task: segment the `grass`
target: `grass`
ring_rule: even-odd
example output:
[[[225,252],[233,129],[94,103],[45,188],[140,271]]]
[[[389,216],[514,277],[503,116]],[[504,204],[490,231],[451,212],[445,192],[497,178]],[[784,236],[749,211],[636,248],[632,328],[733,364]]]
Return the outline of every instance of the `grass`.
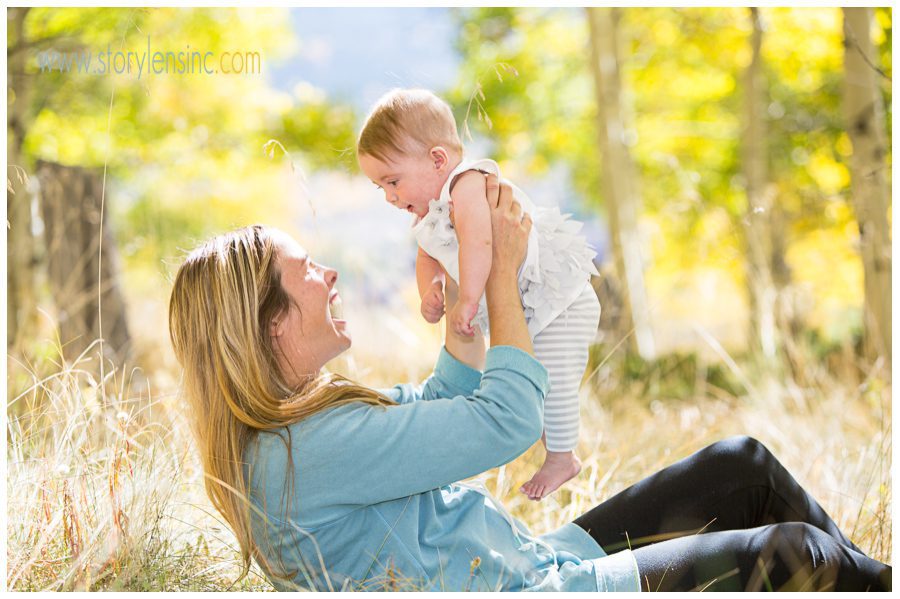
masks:
[[[44,365],[44,376],[11,360],[8,414],[8,564],[7,583],[9,590],[152,590],[156,591],[273,590],[255,566],[249,576],[235,583],[240,571],[236,542],[204,495],[201,473],[171,375],[157,377],[171,387],[157,392],[138,372],[111,371],[101,379],[88,351],[79,362]],[[539,533],[554,529],[644,477],[710,443],[730,435],[749,434],[764,442],[857,544],[877,560],[891,561],[891,385],[874,376],[860,380],[835,380],[819,361],[806,363],[804,383],[754,383],[754,389],[743,388],[740,381],[759,381],[751,372],[727,372],[742,366],[698,368],[691,360],[671,356],[629,374],[623,364],[601,364],[582,388],[581,475],[543,502],[532,502],[516,490],[539,466],[543,455],[539,444],[513,462],[480,477],[514,515]],[[365,381],[387,382],[404,377],[372,363],[350,368],[366,374]]]

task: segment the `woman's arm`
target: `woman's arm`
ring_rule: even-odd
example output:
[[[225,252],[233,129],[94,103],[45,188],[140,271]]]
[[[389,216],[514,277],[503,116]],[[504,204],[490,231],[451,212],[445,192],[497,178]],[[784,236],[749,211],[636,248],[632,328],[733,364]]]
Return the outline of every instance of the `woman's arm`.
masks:
[[[445,328],[445,345],[439,356],[432,374],[421,384],[402,384],[380,391],[400,404],[421,400],[428,400],[472,394],[479,386],[485,363],[485,349],[484,338],[480,331],[469,337],[455,333],[448,323]],[[448,309],[456,302],[458,295],[458,287],[451,277],[446,277],[446,305]]]
[[[471,395],[481,384],[482,370],[484,366],[484,347],[482,341],[481,352],[481,361],[477,368],[460,360],[450,351],[454,344],[450,341],[440,352],[433,371],[423,383],[418,384],[408,383],[396,385],[392,388],[378,390],[398,403],[403,404],[418,401],[426,401],[451,397]],[[469,348],[463,350],[477,353]]]
[[[546,371],[532,356],[512,347],[494,347],[487,352],[486,367],[479,388],[470,395],[414,402],[393,407],[382,407],[356,403],[342,405],[325,413],[321,417],[300,422],[291,442],[297,494],[293,501],[310,509],[325,508],[334,516],[334,509],[343,506],[350,509],[429,491],[478,474],[512,461],[539,440],[542,430],[542,401],[549,387]],[[314,521],[319,516],[311,511],[308,516]]]
[[[533,223],[529,214],[522,214],[521,206],[514,199],[510,188],[504,184],[501,189],[495,174],[487,176],[487,193],[494,242],[492,252],[493,266],[485,288],[488,313],[491,324],[491,346],[511,345],[533,355],[533,347],[524,316],[517,281],[519,269],[527,251],[528,237]]]
[[[488,221],[491,226],[492,234],[499,242],[492,245],[492,266],[488,282],[487,298],[489,317],[498,321],[492,325],[491,345],[513,345],[533,355],[533,350],[522,310],[517,281],[518,270],[525,255],[531,223],[530,215],[522,215],[521,207],[515,202],[508,185],[501,188],[496,175],[485,176],[474,172],[484,181]],[[402,404],[421,399],[433,399],[459,393],[468,395],[470,390],[452,383],[466,380],[471,384],[474,380],[470,373],[464,373],[461,365],[453,365],[451,357],[474,369],[482,370],[484,362],[484,343],[481,333],[468,337],[454,332],[448,321],[444,346],[450,356],[441,355],[437,364],[446,363],[444,368],[436,368],[432,376],[419,388],[401,384],[386,393]],[[447,306],[452,305],[456,291],[451,278],[447,277]]]
[[[495,252],[487,289],[489,314],[492,320],[492,348],[488,350],[479,388],[465,396],[418,401],[388,408],[358,404],[339,406],[317,418],[298,423],[304,427],[299,443],[293,445],[298,472],[298,489],[325,494],[328,504],[354,506],[370,504],[428,491],[511,461],[538,440],[542,429],[542,402],[549,385],[546,369],[531,355],[532,348],[518,294],[516,275],[524,256],[531,223],[512,200],[508,186],[500,193],[495,176],[487,182],[495,237],[506,244],[502,255]]]
[[[485,346],[483,333],[478,331],[471,336],[461,335],[454,330],[448,319],[445,328],[445,346],[447,350],[453,357],[469,367],[479,370],[484,370],[485,354]],[[458,300],[458,287],[451,277],[446,277],[446,307],[448,313]]]

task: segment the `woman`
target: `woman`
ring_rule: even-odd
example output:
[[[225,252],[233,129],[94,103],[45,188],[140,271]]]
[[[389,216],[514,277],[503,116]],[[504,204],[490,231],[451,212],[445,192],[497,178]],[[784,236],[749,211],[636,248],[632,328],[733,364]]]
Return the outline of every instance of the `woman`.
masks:
[[[531,224],[505,187],[489,176],[487,193],[492,215],[494,256],[486,293],[492,327],[491,348],[485,356],[482,341],[448,336],[432,375],[421,386],[399,385],[382,393],[323,372],[324,364],[351,346],[347,322],[334,317],[337,272],[315,263],[294,240],[275,230],[255,226],[215,238],[191,254],[177,273],[170,305],[170,331],[184,380],[210,497],[236,534],[246,564],[254,556],[278,589],[591,590],[653,590],[789,588],[890,589],[890,567],[864,556],[761,444],[746,437],[719,442],[637,484],[552,533],[535,538],[483,489],[453,483],[510,461],[530,447],[541,436],[541,404],[548,387],[546,370],[534,359],[515,280]]]

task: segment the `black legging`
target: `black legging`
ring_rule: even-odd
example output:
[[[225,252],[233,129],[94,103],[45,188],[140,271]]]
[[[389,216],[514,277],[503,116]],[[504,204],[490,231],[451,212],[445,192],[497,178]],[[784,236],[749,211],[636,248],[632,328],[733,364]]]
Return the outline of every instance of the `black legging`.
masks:
[[[714,444],[633,485],[574,520],[609,554],[631,547],[636,560],[643,590],[677,591],[696,590],[891,590],[891,567],[864,555],[843,533],[819,505],[760,442],[749,437],[734,437]]]

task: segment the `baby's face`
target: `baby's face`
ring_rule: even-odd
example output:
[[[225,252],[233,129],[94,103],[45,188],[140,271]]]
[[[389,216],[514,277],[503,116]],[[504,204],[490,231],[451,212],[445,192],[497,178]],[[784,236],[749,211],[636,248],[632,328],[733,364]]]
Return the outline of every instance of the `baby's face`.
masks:
[[[362,154],[358,158],[361,169],[374,184],[384,191],[386,200],[395,207],[423,217],[427,214],[429,201],[438,197],[447,175],[446,164],[438,165],[426,154],[419,156],[400,156],[383,161],[368,155]]]

